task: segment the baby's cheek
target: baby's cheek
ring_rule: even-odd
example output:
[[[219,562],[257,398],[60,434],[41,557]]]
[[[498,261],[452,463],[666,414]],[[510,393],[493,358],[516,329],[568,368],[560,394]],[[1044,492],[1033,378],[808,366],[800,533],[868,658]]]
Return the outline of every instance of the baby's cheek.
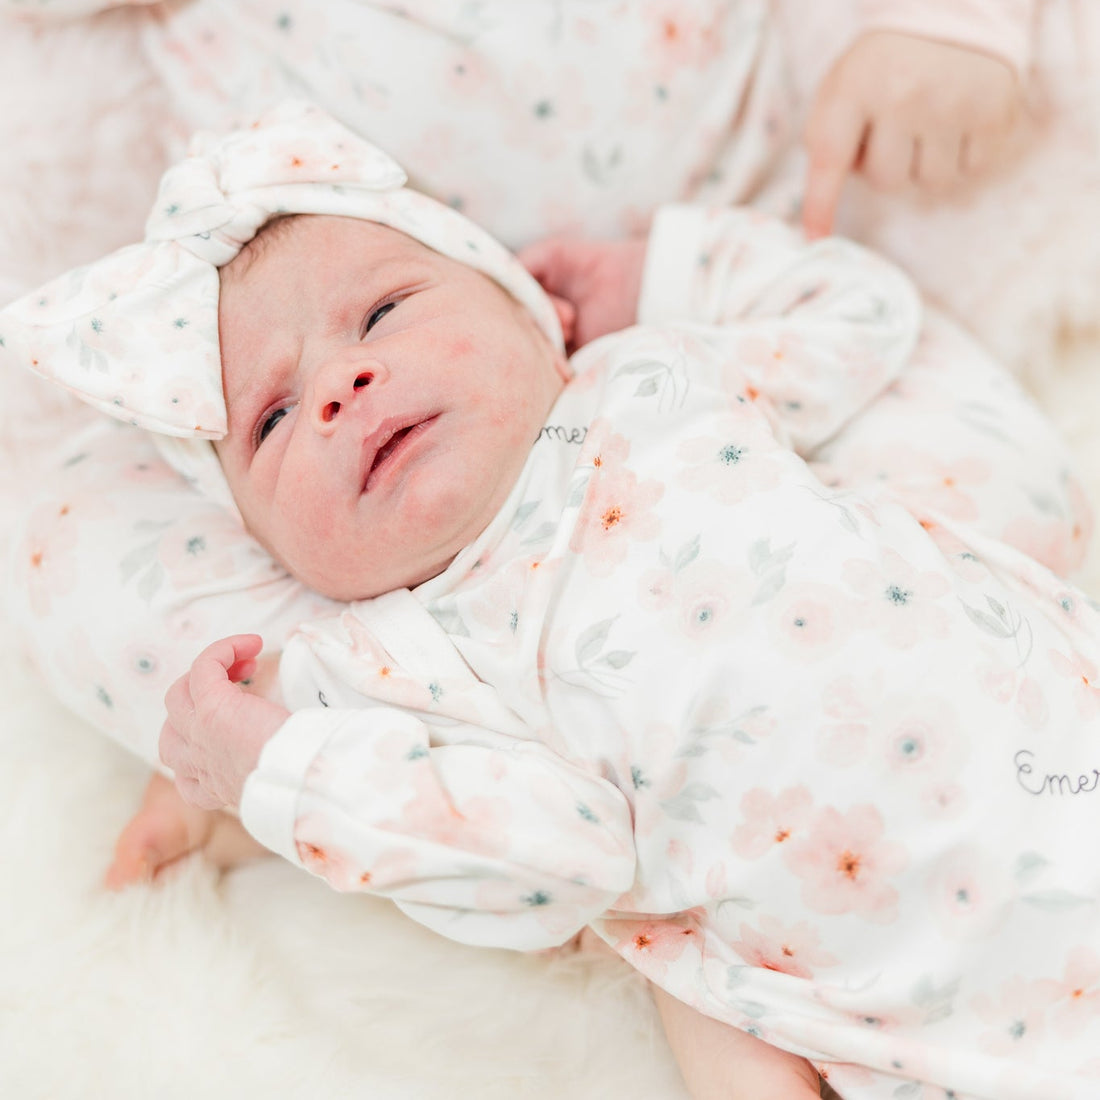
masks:
[[[472,357],[475,349],[472,339],[465,337],[456,337],[449,341],[447,345],[443,350],[451,361],[460,361],[465,358]]]

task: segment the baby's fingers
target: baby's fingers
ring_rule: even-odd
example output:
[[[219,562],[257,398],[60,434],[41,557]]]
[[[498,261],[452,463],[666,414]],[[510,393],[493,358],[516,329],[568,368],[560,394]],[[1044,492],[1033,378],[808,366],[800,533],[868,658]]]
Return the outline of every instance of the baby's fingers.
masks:
[[[255,671],[257,657],[262,650],[263,642],[260,636],[252,634],[231,636],[214,642],[201,652],[192,665],[189,677],[190,691],[193,699],[197,700],[212,692],[223,690],[227,680],[234,683],[247,678]]]
[[[526,246],[517,253],[517,258],[534,278],[547,289],[554,289],[563,283],[563,273],[566,267],[565,258],[565,249],[560,238],[547,238]]]
[[[949,130],[937,133],[921,135],[917,142],[914,165],[914,179],[922,187],[934,192],[944,192],[958,185],[962,179],[964,147],[961,134]]]
[[[902,190],[912,182],[917,162],[917,145],[913,133],[892,123],[879,120],[870,129],[860,169],[871,186],[880,191],[889,192]]]
[[[810,162],[803,205],[802,222],[804,231],[812,240],[830,234],[843,185],[858,159],[865,126],[864,114],[849,102],[839,100],[826,92],[816,105],[806,131],[806,144]]]

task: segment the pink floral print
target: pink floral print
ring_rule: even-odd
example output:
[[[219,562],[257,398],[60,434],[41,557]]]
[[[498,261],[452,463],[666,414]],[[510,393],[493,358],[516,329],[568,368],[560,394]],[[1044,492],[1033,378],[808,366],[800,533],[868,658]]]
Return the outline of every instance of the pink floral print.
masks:
[[[739,925],[740,940],[731,940],[730,947],[740,955],[746,965],[760,967],[801,978],[813,978],[815,968],[827,968],[836,964],[838,960],[821,946],[819,933],[808,923],[802,921],[789,927],[771,916],[762,916],[759,922],[759,931],[746,923]]]
[[[874,923],[890,923],[897,918],[900,894],[890,881],[905,869],[909,859],[902,846],[887,839],[882,815],[873,805],[855,806],[844,814],[831,806],[818,810],[808,824],[805,835],[795,838],[784,854],[786,864],[802,881],[802,898],[813,912],[829,914],[852,913]]]

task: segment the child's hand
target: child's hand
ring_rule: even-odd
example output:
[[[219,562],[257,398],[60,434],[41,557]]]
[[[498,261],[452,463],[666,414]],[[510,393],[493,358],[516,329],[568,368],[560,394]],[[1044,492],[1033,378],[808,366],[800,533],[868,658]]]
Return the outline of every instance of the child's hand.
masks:
[[[803,211],[803,228],[811,239],[830,234],[842,186],[849,171],[860,171],[877,190],[897,190],[910,183],[935,191],[944,191],[991,166],[1003,152],[1020,111],[1021,91],[1013,69],[1005,62],[974,50],[896,32],[876,31],[861,36],[824,79],[812,107],[805,136],[810,162]]]
[[[245,780],[257,764],[262,748],[290,715],[283,707],[248,692],[238,684],[253,674],[263,642],[257,635],[238,635],[208,645],[187,672],[168,689],[165,700],[168,716],[161,732],[159,746],[161,761],[174,772],[176,785],[185,800],[206,810],[238,806]]]
[[[646,251],[646,240],[596,241],[579,238],[557,237],[536,243],[519,252],[519,259],[552,297],[565,304],[563,323],[568,351],[572,352],[599,337],[635,324]]]

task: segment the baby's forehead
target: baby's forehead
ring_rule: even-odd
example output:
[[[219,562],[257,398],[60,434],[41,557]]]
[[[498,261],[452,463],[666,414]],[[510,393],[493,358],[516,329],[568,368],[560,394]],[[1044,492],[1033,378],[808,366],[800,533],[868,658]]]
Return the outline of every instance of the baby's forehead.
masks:
[[[354,258],[364,262],[385,259],[441,258],[437,252],[409,235],[388,225],[366,219],[331,215],[289,214],[275,217],[266,222],[244,246],[234,259],[220,269],[219,275],[222,282],[235,282],[247,275],[254,267],[278,269],[281,262],[296,263],[303,251],[318,259],[325,255],[347,260]],[[341,250],[346,250],[346,255],[340,256]]]

